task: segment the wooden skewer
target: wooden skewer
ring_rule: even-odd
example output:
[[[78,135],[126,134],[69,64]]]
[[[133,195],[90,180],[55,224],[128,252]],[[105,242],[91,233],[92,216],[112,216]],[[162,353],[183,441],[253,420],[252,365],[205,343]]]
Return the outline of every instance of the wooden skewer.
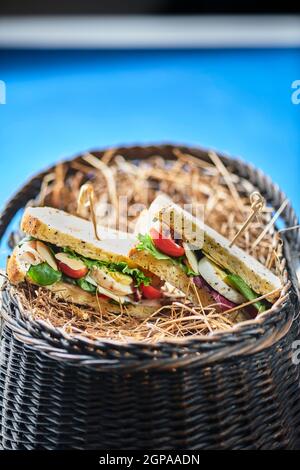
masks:
[[[262,300],[266,299],[281,292],[282,288],[283,287],[280,287],[268,293],[256,298],[244,303],[245,304],[238,305],[228,310],[226,310],[226,315],[242,309]]]
[[[116,210],[118,210],[118,201],[116,183],[114,175],[111,168],[103,161],[90,153],[87,153],[83,158],[88,164],[100,171],[101,171],[107,183],[108,191],[111,201]],[[109,155],[108,151],[106,155]]]
[[[94,189],[92,184],[91,183],[87,183],[81,186],[77,202],[77,212],[80,216],[81,215],[83,206],[84,207],[89,207],[90,209],[91,217],[94,229],[94,233],[97,240],[101,240],[98,234],[96,217],[94,203]]]
[[[236,241],[245,231],[250,224],[256,216],[263,208],[265,204],[265,200],[259,192],[255,191],[250,195],[250,199],[252,212],[247,219],[241,228],[237,233],[229,245],[231,248]]]
[[[56,165],[54,173],[55,173],[55,181],[53,189],[53,193],[52,197],[53,199],[54,207],[59,207],[60,205],[61,193],[64,186],[65,176],[65,168],[63,163],[60,163]]]
[[[300,225],[297,225],[293,226],[285,228],[279,230],[278,233],[281,233],[294,230],[299,229],[300,229]]]
[[[275,214],[262,232],[259,236],[255,241],[252,246],[251,250],[253,251],[258,244],[259,244],[275,223],[287,205],[289,201],[286,199],[282,204],[278,210]]]
[[[239,208],[240,212],[243,212],[244,208],[240,196],[234,183],[233,183],[231,175],[226,167],[218,155],[213,151],[209,151],[208,155],[214,164],[217,169],[223,177],[227,186],[231,193],[233,198],[236,202],[238,208]]]

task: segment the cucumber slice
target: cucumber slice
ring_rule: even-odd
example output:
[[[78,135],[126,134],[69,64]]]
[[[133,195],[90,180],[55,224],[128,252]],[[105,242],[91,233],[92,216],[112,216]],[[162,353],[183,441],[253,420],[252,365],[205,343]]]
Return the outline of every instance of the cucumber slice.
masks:
[[[228,282],[232,285],[249,301],[256,299],[256,298],[260,296],[254,292],[240,276],[233,274],[228,274],[227,277]],[[268,307],[268,303],[264,300],[256,302],[252,305],[257,309],[259,313],[266,311]]]

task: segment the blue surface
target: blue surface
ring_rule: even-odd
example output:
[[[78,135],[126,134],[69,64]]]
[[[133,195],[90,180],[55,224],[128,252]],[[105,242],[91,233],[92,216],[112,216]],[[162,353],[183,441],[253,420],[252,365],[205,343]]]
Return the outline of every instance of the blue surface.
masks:
[[[234,50],[128,51],[0,51],[0,79],[7,83],[7,105],[0,105],[0,151],[1,158],[0,205],[33,173],[59,159],[90,148],[126,143],[171,141],[197,144],[218,149],[251,161],[273,177],[286,192],[300,213],[300,201],[298,189],[300,162],[300,105],[293,105],[291,99],[291,83],[300,77],[300,49],[256,50]]]

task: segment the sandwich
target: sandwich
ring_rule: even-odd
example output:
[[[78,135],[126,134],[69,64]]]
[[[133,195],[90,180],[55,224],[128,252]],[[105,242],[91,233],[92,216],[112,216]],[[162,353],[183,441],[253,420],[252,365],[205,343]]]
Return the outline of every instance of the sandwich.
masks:
[[[98,227],[99,240],[94,237],[93,223],[59,210],[48,207],[30,207],[25,210],[21,223],[21,229],[27,235],[15,248],[7,263],[7,273],[9,281],[14,285],[26,282],[43,287],[53,292],[57,298],[69,302],[90,307],[98,310],[119,313],[123,311],[136,316],[147,316],[159,308],[163,299],[161,288],[162,283],[155,275],[140,268],[127,255],[136,240],[126,233],[102,227]]]
[[[151,272],[168,284],[182,292],[190,301],[196,304],[200,304],[204,307],[215,304],[214,299],[207,290],[200,287],[193,282],[193,278],[196,274],[191,263],[187,262],[184,248],[182,243],[176,243],[172,238],[166,226],[163,227],[163,234],[161,225],[157,220],[157,215],[162,208],[167,207],[173,203],[171,198],[165,194],[161,194],[155,198],[147,210],[142,211],[136,223],[134,232],[138,241],[134,247],[129,251],[129,258],[143,269]],[[203,238],[203,229],[199,223],[198,232],[199,239]]]
[[[184,292],[191,301],[201,303],[205,306],[214,305],[218,311],[226,311],[249,302],[253,302],[247,310],[251,317],[270,308],[271,304],[279,297],[282,284],[279,278],[252,256],[236,246],[230,246],[229,240],[174,203],[166,201],[155,213],[151,215],[151,224],[147,226],[147,232],[137,234],[138,242],[130,254],[130,258],[145,269],[149,269],[158,276]],[[255,302],[255,298],[266,297]]]

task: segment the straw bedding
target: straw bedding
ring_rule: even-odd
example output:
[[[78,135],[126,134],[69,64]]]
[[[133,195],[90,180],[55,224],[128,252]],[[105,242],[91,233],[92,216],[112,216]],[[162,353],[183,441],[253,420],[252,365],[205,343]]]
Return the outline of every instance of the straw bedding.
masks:
[[[158,194],[167,193],[177,204],[193,204],[193,208],[203,205],[205,222],[231,240],[251,213],[249,196],[255,189],[248,181],[242,180],[235,175],[229,174],[217,156],[213,153],[209,163],[183,153],[174,147],[175,160],[166,161],[159,155],[137,162],[127,160],[112,149],[106,152],[101,161],[92,154],[86,154],[81,162],[71,162],[72,174],[67,173],[67,164],[59,164],[53,173],[48,174],[44,179],[39,196],[30,204],[39,205],[50,205],[76,214],[78,193],[82,184],[88,181],[92,181],[96,194],[96,205],[97,221],[101,224],[132,232],[141,208],[149,205]],[[238,309],[225,313],[218,313],[212,304],[206,308],[188,303],[181,293],[166,285],[165,290],[166,298],[170,297],[174,300],[171,306],[164,306],[147,318],[141,319],[134,318],[127,314],[124,307],[120,315],[102,314],[101,309],[95,311],[59,301],[49,292],[41,288],[24,285],[17,290],[21,303],[32,312],[33,317],[42,319],[72,334],[81,334],[93,338],[104,338],[127,342],[131,340],[150,342],[206,335],[216,331],[228,330],[238,323],[247,319]],[[281,243],[273,225],[258,244],[254,244],[262,231],[272,218],[273,208],[268,206],[257,216],[247,229],[238,239],[236,244],[251,254],[275,273],[279,274]],[[82,215],[86,218],[91,217],[87,209]]]

